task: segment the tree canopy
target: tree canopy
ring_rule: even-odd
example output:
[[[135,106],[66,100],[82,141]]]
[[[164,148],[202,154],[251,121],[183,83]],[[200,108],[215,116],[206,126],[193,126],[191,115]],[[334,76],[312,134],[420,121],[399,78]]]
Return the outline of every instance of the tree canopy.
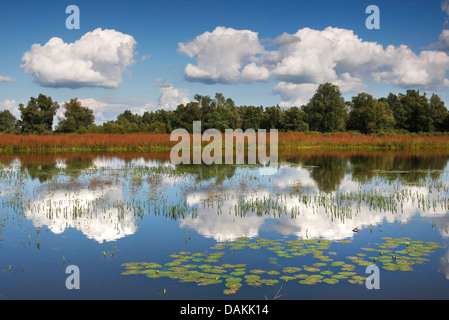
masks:
[[[39,94],[38,98],[31,97],[26,107],[22,104],[19,104],[19,110],[21,114],[21,118],[19,121],[19,125],[21,133],[28,134],[47,134],[52,133],[53,120],[57,110],[59,108],[59,104],[53,101],[51,97],[48,97],[42,94]]]
[[[0,132],[9,133],[14,133],[16,132],[17,120],[15,116],[8,110],[2,110],[4,111],[0,111]]]
[[[65,109],[64,118],[60,118],[57,126],[55,131],[59,133],[71,133],[75,132],[82,133],[88,132],[88,128],[93,124],[95,119],[92,110],[86,107],[83,107],[78,99],[72,99],[68,102],[64,102],[63,106]]]
[[[0,133],[42,134],[85,133],[132,133],[137,132],[168,133],[177,128],[183,128],[192,133],[193,122],[198,120],[202,121],[202,131],[213,128],[223,132],[227,129],[267,129],[277,129],[282,132],[301,131],[336,132],[350,130],[366,134],[375,134],[393,132],[449,132],[449,112],[440,97],[434,93],[429,99],[425,93],[410,89],[403,93],[391,93],[386,97],[375,98],[371,95],[363,92],[353,97],[351,101],[345,101],[338,86],[330,83],[321,84],[306,105],[282,108],[277,105],[268,107],[248,105],[237,106],[231,98],[227,98],[221,93],[216,93],[214,98],[197,94],[192,102],[178,105],[175,110],[146,111],[142,114],[136,114],[126,109],[114,119],[99,125],[94,123],[95,119],[93,110],[84,105],[76,98],[64,103],[64,117],[58,117],[58,123],[53,131],[53,121],[59,104],[41,93],[37,98],[31,97],[26,106],[19,104],[20,117],[18,121],[9,110],[0,111]]]
[[[307,105],[302,108],[306,115],[306,121],[311,131],[330,132],[344,131],[345,129],[348,113],[347,107],[338,87],[330,83],[324,83],[319,86],[316,92]]]
[[[393,129],[395,124],[395,120],[393,115],[393,111],[389,108],[388,102],[380,101],[365,93],[361,93],[357,96],[353,97],[351,103],[349,103],[351,110],[349,114],[349,118],[347,124],[347,129],[352,130],[356,130],[362,133],[369,134],[389,131]]]

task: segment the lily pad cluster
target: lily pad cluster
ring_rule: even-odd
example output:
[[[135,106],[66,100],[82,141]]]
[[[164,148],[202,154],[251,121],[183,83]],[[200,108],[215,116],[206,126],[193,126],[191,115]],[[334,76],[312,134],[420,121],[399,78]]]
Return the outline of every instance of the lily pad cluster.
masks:
[[[426,257],[437,249],[444,247],[435,242],[427,242],[415,240],[412,241],[410,238],[398,238],[384,237],[385,243],[374,243],[375,248],[369,247],[365,247],[361,249],[368,253],[361,253],[356,257],[347,257],[352,260],[352,261],[361,265],[375,264],[380,265],[383,269],[391,271],[413,271],[412,265],[419,264],[429,261]]]
[[[322,239],[304,240],[279,240],[259,239],[253,240],[243,237],[233,242],[217,244],[206,252],[200,252],[194,253],[183,251],[169,255],[173,260],[162,264],[154,262],[131,262],[121,265],[126,269],[120,274],[125,275],[144,275],[149,278],[167,277],[182,282],[190,282],[195,283],[199,286],[207,285],[224,284],[223,294],[234,294],[244,285],[255,287],[266,285],[270,286],[283,282],[294,282],[304,285],[315,285],[319,283],[333,285],[343,281],[355,284],[363,284],[366,279],[364,269],[356,266],[377,265],[387,271],[412,271],[412,265],[429,261],[424,257],[442,247],[436,242],[413,241],[408,238],[393,239],[389,237],[383,238],[384,243],[374,243],[362,248],[360,252],[352,256],[334,259],[338,254],[334,251],[330,251],[330,247],[334,242]],[[266,250],[276,256],[269,258],[270,269],[249,268],[246,263],[233,264],[227,263],[226,258],[234,254],[235,250]],[[342,245],[351,241],[345,240],[337,242]],[[303,256],[309,256],[306,260]]]

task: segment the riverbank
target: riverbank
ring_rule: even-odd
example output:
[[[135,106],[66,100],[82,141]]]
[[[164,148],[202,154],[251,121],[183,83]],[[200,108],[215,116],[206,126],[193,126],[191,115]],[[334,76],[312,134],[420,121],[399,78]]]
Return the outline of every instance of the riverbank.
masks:
[[[89,134],[43,135],[0,135],[0,153],[36,152],[49,153],[59,153],[76,152],[80,153],[91,152],[163,152],[170,151],[172,147],[179,142],[170,140],[170,134],[141,133],[129,134]],[[291,133],[278,133],[278,151],[290,151],[306,149],[333,150],[449,150],[449,135],[439,133],[433,134],[421,134],[367,135],[346,132],[338,133],[293,132]],[[207,145],[208,141],[202,144]]]

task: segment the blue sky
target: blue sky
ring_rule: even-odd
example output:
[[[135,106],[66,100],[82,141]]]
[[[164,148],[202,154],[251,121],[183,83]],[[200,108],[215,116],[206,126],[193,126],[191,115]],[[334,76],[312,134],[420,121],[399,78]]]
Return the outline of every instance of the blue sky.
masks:
[[[329,81],[338,84],[346,100],[362,90],[378,97],[413,89],[439,94],[448,105],[449,42],[448,22],[449,2],[436,0],[386,1],[266,1],[167,0],[153,1],[26,1],[0,2],[0,36],[2,43],[0,66],[0,109],[9,109],[18,116],[17,108],[19,103],[25,103],[42,92],[60,103],[76,97],[95,111],[97,123],[111,119],[126,109],[139,113],[160,108],[173,109],[178,104],[192,100],[195,93],[213,96],[220,91],[239,105],[280,105],[284,107],[306,103],[319,83]],[[380,30],[368,30],[365,25],[366,15],[365,10],[368,5],[377,5],[380,11]],[[67,29],[65,23],[68,16],[65,12],[67,5],[77,5],[80,11],[80,29]],[[49,41],[55,37],[59,39],[50,46]]]

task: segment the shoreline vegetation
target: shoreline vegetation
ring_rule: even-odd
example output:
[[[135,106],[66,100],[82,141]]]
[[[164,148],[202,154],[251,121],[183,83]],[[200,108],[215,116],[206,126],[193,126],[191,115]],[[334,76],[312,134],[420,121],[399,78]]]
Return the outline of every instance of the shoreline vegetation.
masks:
[[[437,94],[427,98],[426,94],[410,89],[405,93],[393,94],[377,99],[367,93],[360,93],[349,101],[345,101],[338,86],[328,83],[320,85],[308,103],[300,107],[293,106],[285,109],[278,107],[236,106],[233,100],[217,93],[214,100],[210,96],[195,95],[195,101],[179,105],[174,111],[161,109],[139,115],[126,110],[115,119],[96,126],[93,110],[85,106],[76,98],[64,103],[64,117],[57,117],[59,121],[55,127],[53,121],[60,105],[50,97],[40,94],[37,98],[31,97],[26,106],[19,103],[20,119],[16,118],[9,110],[0,111],[0,154],[27,153],[67,153],[170,152],[179,141],[170,141],[171,134],[176,128],[190,134],[190,150],[197,148],[192,139],[195,121],[201,121],[201,134],[212,128],[223,133],[226,129],[239,130],[245,135],[251,129],[254,133],[261,129],[266,131],[267,143],[257,143],[258,150],[270,149],[268,130],[274,128],[278,130],[278,153],[284,153],[310,150],[333,151],[358,150],[363,151],[405,151],[424,152],[449,151],[449,111]],[[246,140],[244,150],[253,150]],[[222,135],[222,147],[225,151],[226,142]],[[202,148],[215,142],[202,142]],[[234,142],[233,150],[241,152]]]
[[[0,154],[27,153],[51,153],[128,152],[169,152],[179,141],[170,141],[170,133],[142,133],[108,134],[87,133],[83,134],[43,135],[28,135],[0,134]],[[332,151],[345,150],[380,151],[449,151],[449,133],[434,133],[382,134],[375,134],[371,135],[349,132],[325,133],[311,132],[278,133],[278,152],[292,152],[311,149]],[[269,135],[267,131],[267,149],[269,149]],[[202,141],[203,147],[210,143]],[[223,138],[223,149],[225,147]]]

